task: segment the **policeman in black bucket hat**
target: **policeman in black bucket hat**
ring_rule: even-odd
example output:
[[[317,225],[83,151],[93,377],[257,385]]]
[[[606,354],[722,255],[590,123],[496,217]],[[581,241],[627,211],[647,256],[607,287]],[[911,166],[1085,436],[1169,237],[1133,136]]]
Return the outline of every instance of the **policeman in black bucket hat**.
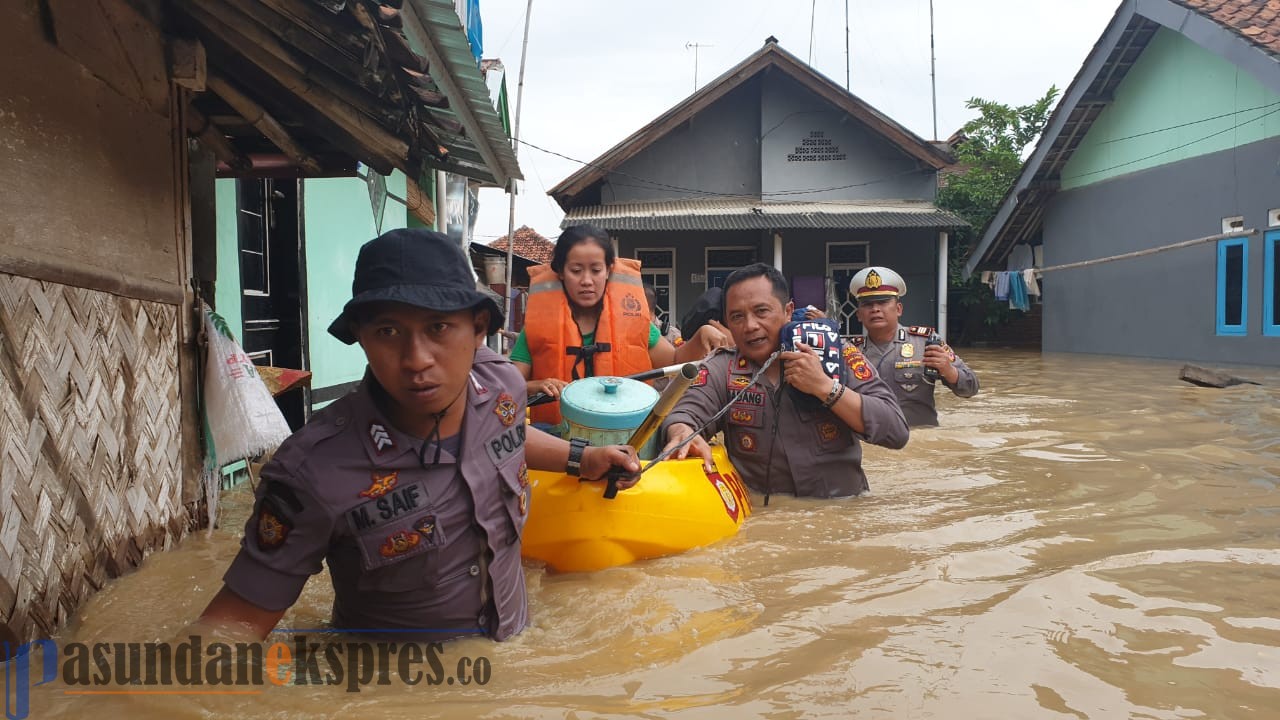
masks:
[[[580,447],[525,426],[525,381],[509,361],[486,348],[483,339],[503,326],[498,304],[476,289],[470,265],[461,249],[442,234],[416,229],[399,229],[367,242],[358,253],[351,298],[328,331],[343,343],[360,343],[369,364],[359,388],[314,414],[309,423],[285,441],[263,470],[241,548],[200,621],[222,627],[247,626],[264,638],[298,597],[309,576],[328,566],[333,588],[333,627],[400,633],[404,639],[435,640],[479,633],[503,641],[529,622],[519,543],[529,504],[528,468],[566,472],[597,479],[616,466],[633,473],[640,469],[633,449],[624,446]]]
[[[357,342],[350,328],[354,309],[375,302],[397,302],[422,308],[444,312],[480,308],[489,311],[488,335],[497,332],[504,324],[503,312],[496,302],[476,288],[470,264],[458,245],[441,233],[418,229],[395,229],[361,246],[352,287],[352,298],[329,327],[329,333],[348,345]]]

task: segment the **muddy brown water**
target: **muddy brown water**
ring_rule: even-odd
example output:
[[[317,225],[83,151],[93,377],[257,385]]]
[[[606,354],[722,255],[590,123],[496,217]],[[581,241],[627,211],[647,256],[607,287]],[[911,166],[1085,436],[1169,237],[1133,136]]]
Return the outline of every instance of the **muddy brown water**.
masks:
[[[467,639],[446,645],[440,658],[450,674],[457,660],[485,658],[490,674],[484,686],[377,685],[352,694],[339,687],[260,686],[253,695],[71,695],[60,679],[32,691],[32,717],[379,717],[553,717],[1230,718],[1280,715],[1280,370],[1248,368],[1233,371],[1267,383],[1214,390],[1179,383],[1176,363],[973,349],[963,354],[980,375],[984,391],[972,400],[940,399],[944,428],[917,430],[904,452],[870,448],[865,459],[874,495],[848,502],[773,498],[729,541],[682,555],[586,575],[528,574],[533,626],[508,643]],[[196,534],[171,551],[153,554],[139,571],[113,582],[82,609],[75,624],[55,639],[59,644],[167,640],[182,632],[217,589],[250,506],[242,490],[225,497],[226,523],[211,535]],[[327,575],[315,577],[281,626],[317,628],[327,620],[331,595]]]

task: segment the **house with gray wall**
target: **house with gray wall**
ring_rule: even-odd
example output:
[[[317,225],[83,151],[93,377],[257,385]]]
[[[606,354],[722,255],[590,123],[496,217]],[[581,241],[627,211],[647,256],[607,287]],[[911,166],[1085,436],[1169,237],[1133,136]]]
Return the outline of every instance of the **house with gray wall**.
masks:
[[[759,260],[775,265],[789,279],[797,305],[812,304],[844,319],[847,332],[859,332],[848,297],[848,281],[857,270],[870,264],[890,266],[903,275],[909,286],[904,323],[945,327],[945,292],[948,231],[964,224],[963,220],[934,206],[938,171],[953,162],[944,145],[925,141],[787,52],[772,38],[759,50],[554,187],[550,193],[567,214],[562,227],[588,222],[610,231],[621,256],[641,259],[646,280],[656,285],[661,308],[679,318],[707,288],[721,285],[730,271]]]
[[[1044,351],[1110,354],[1209,362],[1280,366],[1280,143],[1280,25],[1271,3],[1246,0],[1125,0],[1049,119],[1044,135],[966,265],[966,271],[1003,270],[1018,258],[1034,258],[1042,274]],[[1090,264],[1058,270],[1059,265]],[[1109,260],[1135,252],[1137,257]]]

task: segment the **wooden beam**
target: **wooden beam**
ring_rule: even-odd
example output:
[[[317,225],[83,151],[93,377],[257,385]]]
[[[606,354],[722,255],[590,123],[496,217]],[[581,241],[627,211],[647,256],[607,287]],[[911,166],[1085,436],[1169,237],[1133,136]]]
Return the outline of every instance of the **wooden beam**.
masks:
[[[392,168],[408,171],[409,144],[401,138],[392,134],[372,118],[365,115],[330,87],[321,84],[290,62],[281,59],[280,54],[286,54],[276,41],[263,33],[257,37],[248,37],[242,32],[247,26],[233,26],[205,10],[210,0],[192,0],[184,6],[184,11],[210,33],[281,86],[299,102],[331,124],[361,149],[358,159],[384,174],[389,174]]]
[[[200,92],[204,91],[207,77],[207,63],[204,47],[198,40],[181,38],[175,38],[170,42],[169,47],[170,75],[174,83],[191,91]]]
[[[72,265],[75,259],[22,247],[12,246],[0,241],[0,272],[55,283],[105,292],[121,296],[179,306],[184,302],[185,294],[183,285],[132,275],[102,266]]]
[[[376,95],[382,95],[385,89],[383,75],[364,67],[363,60],[367,54],[368,38],[349,30],[347,24],[335,21],[334,16],[315,7],[312,3],[287,0],[222,0],[258,23],[282,42],[315,60],[343,76],[352,78],[363,88]]]
[[[387,126],[396,127],[403,119],[403,110],[398,106],[388,105],[382,98],[358,85],[352,77],[332,69],[323,62],[317,63],[304,53],[281,43],[278,37],[250,16],[226,0],[187,0],[182,9],[191,17],[231,46],[252,63],[268,71],[268,65],[280,71],[270,71],[273,76],[283,73],[300,80],[303,84],[322,87],[329,96]]]
[[[299,144],[290,135],[281,124],[277,121],[258,104],[219,75],[211,74],[208,77],[208,88],[218,95],[287,155],[292,161],[309,174],[319,174],[321,165]]]
[[[216,158],[238,172],[246,172],[252,168],[252,162],[248,157],[235,148],[219,129],[194,106],[189,106],[186,113],[188,134],[198,138],[202,144],[212,152]]]

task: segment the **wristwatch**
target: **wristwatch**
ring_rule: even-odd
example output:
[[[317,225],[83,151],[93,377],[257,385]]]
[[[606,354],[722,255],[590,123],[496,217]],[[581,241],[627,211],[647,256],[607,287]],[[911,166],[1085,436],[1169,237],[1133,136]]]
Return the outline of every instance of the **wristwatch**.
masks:
[[[581,468],[581,463],[585,448],[591,443],[587,440],[582,438],[575,437],[570,440],[570,449],[566,469],[566,473],[571,476],[576,477],[580,476]]]

